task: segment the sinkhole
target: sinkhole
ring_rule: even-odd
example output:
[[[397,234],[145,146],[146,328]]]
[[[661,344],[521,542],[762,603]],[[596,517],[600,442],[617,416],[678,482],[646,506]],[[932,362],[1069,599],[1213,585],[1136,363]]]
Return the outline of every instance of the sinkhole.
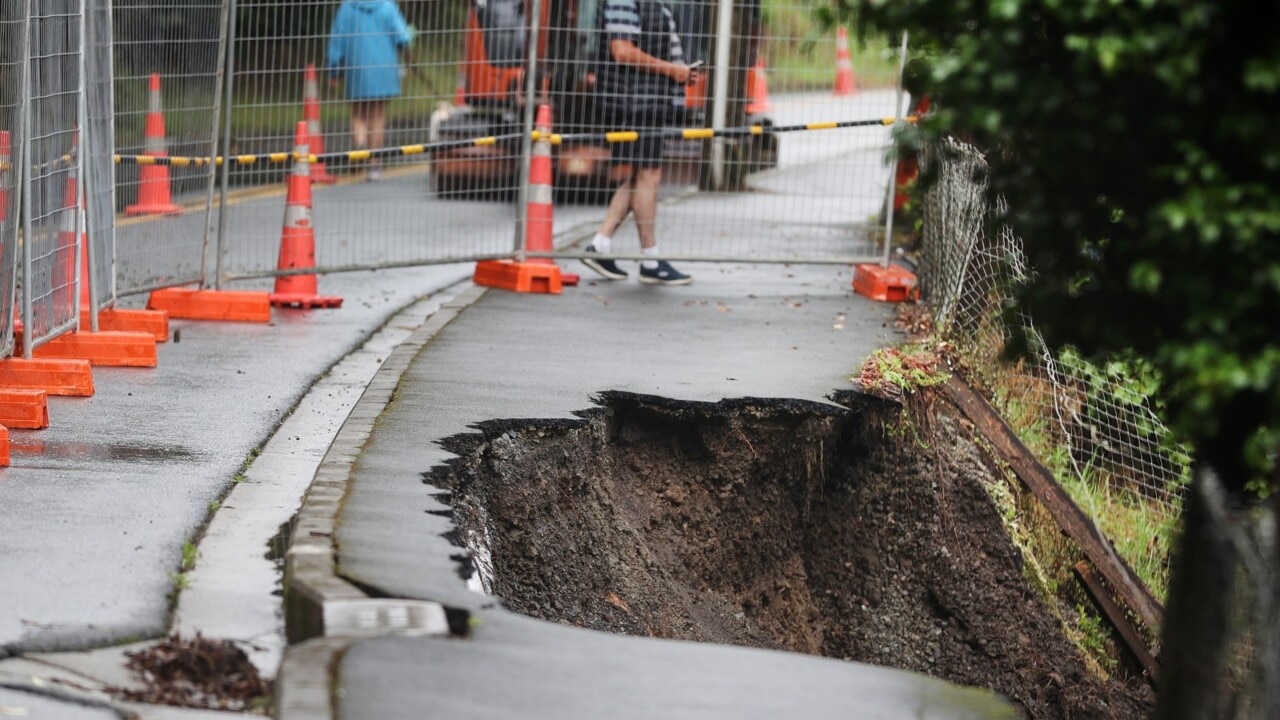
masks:
[[[884,401],[852,393],[837,397],[839,405],[751,399],[713,403],[694,403],[608,392],[578,421],[493,421],[444,442],[458,456],[426,477],[429,484],[449,489],[456,528],[452,535],[478,572],[475,583],[519,614],[607,632],[791,651],[893,667],[1001,692],[1028,718],[1148,717],[1151,692],[1139,677],[1121,672],[1105,677],[1089,664],[1064,632],[1058,613],[1024,578],[1022,556],[1011,541],[988,487],[1007,481],[974,441],[959,414],[918,398],[910,415]]]

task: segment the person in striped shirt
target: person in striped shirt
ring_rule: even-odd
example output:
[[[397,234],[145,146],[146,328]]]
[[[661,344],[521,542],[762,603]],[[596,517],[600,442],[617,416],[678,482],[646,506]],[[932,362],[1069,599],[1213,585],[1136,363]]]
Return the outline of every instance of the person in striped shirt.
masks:
[[[631,164],[632,176],[617,187],[609,204],[607,214],[586,252],[590,254],[609,254],[613,235],[629,213],[634,213],[643,254],[649,257],[642,261],[637,278],[647,284],[682,285],[692,282],[692,277],[675,269],[669,262],[655,259],[659,254],[655,230],[657,195],[662,173],[662,139],[652,132],[665,126],[684,103],[684,86],[697,80],[697,70],[686,65],[673,14],[661,0],[606,0],[602,20],[605,41],[596,81],[596,99],[610,128],[640,131],[639,141],[612,144],[613,162]],[[582,262],[604,278],[619,280],[628,276],[613,260],[588,256]]]

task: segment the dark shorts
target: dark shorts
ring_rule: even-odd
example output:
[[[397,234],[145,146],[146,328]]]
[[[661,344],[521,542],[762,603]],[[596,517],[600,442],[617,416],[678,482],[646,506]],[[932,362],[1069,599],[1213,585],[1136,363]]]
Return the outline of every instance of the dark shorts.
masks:
[[[636,169],[647,169],[661,167],[662,163],[664,140],[657,134],[665,125],[649,114],[648,116],[634,116],[616,121],[611,130],[634,130],[641,134],[640,138],[631,142],[617,142],[610,144],[613,162],[630,164]]]

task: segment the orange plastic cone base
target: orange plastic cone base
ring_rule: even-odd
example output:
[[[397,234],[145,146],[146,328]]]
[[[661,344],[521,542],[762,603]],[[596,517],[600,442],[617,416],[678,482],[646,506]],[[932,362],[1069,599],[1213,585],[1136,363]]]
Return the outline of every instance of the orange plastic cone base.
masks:
[[[11,465],[9,435],[8,429],[0,425],[0,467],[8,467]]]
[[[322,296],[317,293],[317,280],[315,275],[293,275],[276,278],[275,291],[269,295],[271,305],[279,307],[288,307],[309,309],[318,308],[340,308],[344,298],[336,296]]]
[[[36,348],[33,352],[33,357],[88,360],[93,366],[154,368],[157,364],[156,340],[150,333],[122,332],[71,332],[60,336]]]
[[[310,180],[314,183],[331,185],[337,183],[338,177],[328,172],[324,162],[311,163],[310,170]]]
[[[478,285],[517,292],[530,293],[561,294],[562,290],[562,277],[559,267],[553,263],[535,263],[529,262],[519,263],[503,260],[478,261],[473,276],[473,282]]]
[[[171,288],[152,292],[147,303],[147,309],[166,311],[170,318],[201,320],[266,323],[271,321],[271,305],[268,293],[259,291],[200,290],[177,288]]]
[[[561,286],[575,286],[579,284],[580,280],[580,276],[575,273],[570,273],[560,270]],[[557,265],[551,258],[530,258],[525,262],[536,264],[546,264]]]
[[[868,263],[857,265],[852,283],[855,292],[876,301],[889,302],[902,302],[912,299],[918,295],[915,275],[904,268],[894,265],[885,267],[878,264]]]
[[[169,314],[161,310],[150,310],[110,308],[98,312],[98,326],[100,331],[127,332],[140,332],[152,335],[156,343],[167,342],[169,338]],[[90,328],[91,315],[88,310],[82,310],[81,319],[81,328]]]
[[[174,216],[183,214],[183,208],[171,202],[169,166],[149,165],[140,168],[141,179],[139,190],[139,202],[125,207],[125,214],[129,216],[154,215],[165,215]]]
[[[16,389],[36,389],[45,391],[48,395],[83,397],[93,396],[94,386],[90,363],[86,360],[76,359],[65,360],[55,359],[43,359],[7,358],[0,361],[0,387]]]
[[[50,427],[46,393],[42,390],[22,389],[0,389],[0,424],[7,428],[40,429]]]

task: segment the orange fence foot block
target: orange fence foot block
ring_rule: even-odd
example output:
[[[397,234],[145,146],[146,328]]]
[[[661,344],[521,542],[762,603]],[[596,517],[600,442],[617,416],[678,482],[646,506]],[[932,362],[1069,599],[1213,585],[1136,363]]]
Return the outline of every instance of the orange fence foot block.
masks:
[[[42,429],[50,426],[47,401],[47,394],[42,390],[16,389],[0,389],[0,424],[7,428]]]
[[[560,294],[562,290],[561,274],[559,267],[553,264],[521,263],[499,260],[477,262],[472,281],[478,285],[526,293]]]
[[[173,288],[151,292],[147,309],[167,311],[170,318],[267,323],[271,321],[271,305],[268,293],[259,291],[200,290]]]
[[[0,387],[16,389],[31,389],[44,390],[48,395],[86,397],[94,395],[94,387],[90,363],[86,360],[76,359],[67,360],[53,359],[43,359],[7,358],[0,361]]]
[[[8,428],[0,426],[0,467],[10,467],[10,448]]]
[[[34,349],[33,356],[41,358],[76,359],[88,360],[90,364],[96,366],[152,368],[158,366],[155,337],[148,333],[118,332],[69,332]]]
[[[870,263],[857,265],[852,284],[856,292],[873,300],[887,302],[900,302],[910,300],[917,296],[916,276],[904,268],[893,265],[887,267]]]
[[[100,311],[98,315],[98,326],[100,331],[133,332],[141,332],[151,334],[157,342],[167,342],[169,338],[169,314],[161,310],[148,310],[109,308]],[[90,312],[84,311],[81,316],[81,327],[88,329],[91,325]]]

